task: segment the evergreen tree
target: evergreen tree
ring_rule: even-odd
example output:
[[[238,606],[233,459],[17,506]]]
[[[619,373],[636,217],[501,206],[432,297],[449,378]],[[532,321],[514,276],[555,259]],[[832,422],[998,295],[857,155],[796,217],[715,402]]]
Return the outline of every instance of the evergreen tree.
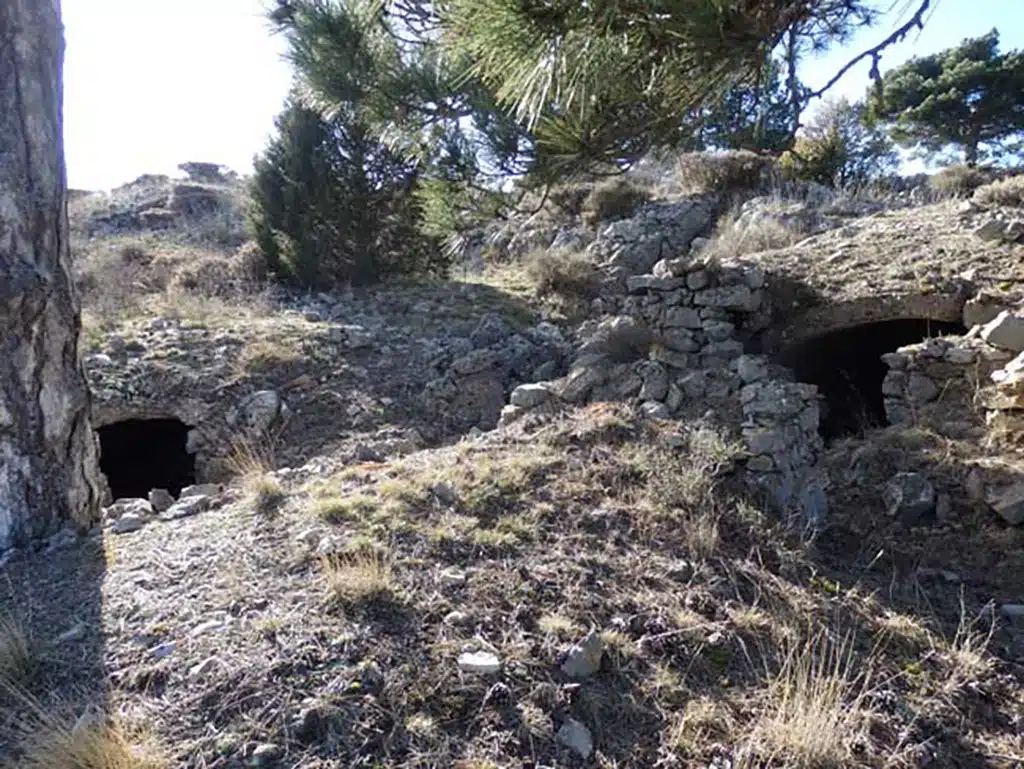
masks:
[[[994,154],[1005,148],[1006,143],[1020,138],[1024,131],[1024,53],[1015,50],[1002,54],[998,52],[998,32],[994,29],[980,38],[966,39],[958,45],[933,55],[915,58],[885,73],[878,86],[869,93],[870,116],[874,121],[892,121],[891,135],[898,143],[906,147],[918,147],[926,153],[937,153],[952,145],[961,150],[968,166],[974,166],[986,154]]]
[[[341,109],[328,118],[293,95],[276,121],[276,132],[263,155],[255,160],[251,192],[253,203],[251,226],[267,261],[268,270],[283,281],[307,287],[324,287],[341,283],[364,284],[400,273],[428,270],[439,265],[436,243],[419,232],[420,208],[413,192],[417,181],[416,165],[380,144],[351,111]]]

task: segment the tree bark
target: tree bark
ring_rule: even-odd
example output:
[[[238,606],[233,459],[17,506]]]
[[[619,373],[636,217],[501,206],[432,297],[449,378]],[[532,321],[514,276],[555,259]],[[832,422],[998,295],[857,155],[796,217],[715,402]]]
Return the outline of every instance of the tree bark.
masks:
[[[59,0],[0,0],[0,551],[48,536],[69,521],[84,529],[96,519],[100,501],[97,439],[89,424],[90,400],[77,346],[80,329],[79,307],[72,283],[66,203],[66,179],[63,143],[62,78],[64,46]]]

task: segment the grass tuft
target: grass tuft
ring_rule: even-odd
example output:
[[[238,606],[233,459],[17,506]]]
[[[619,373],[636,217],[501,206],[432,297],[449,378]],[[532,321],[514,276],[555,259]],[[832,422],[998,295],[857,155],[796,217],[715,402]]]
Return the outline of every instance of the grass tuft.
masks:
[[[33,679],[39,667],[38,654],[22,622],[13,616],[0,614],[0,686],[25,686]]]
[[[398,597],[399,587],[394,575],[390,561],[385,555],[368,548],[355,552],[329,556],[322,559],[329,600],[332,604],[357,605],[380,601],[389,601]]]
[[[749,751],[773,762],[780,759],[799,769],[817,769],[850,765],[852,746],[866,737],[868,724],[867,686],[871,677],[872,659],[862,666],[854,660],[852,640],[849,636],[838,643],[830,639],[828,632],[823,629],[804,641],[787,642],[781,669],[769,684],[767,707],[752,730]],[[864,672],[856,672],[860,666]]]

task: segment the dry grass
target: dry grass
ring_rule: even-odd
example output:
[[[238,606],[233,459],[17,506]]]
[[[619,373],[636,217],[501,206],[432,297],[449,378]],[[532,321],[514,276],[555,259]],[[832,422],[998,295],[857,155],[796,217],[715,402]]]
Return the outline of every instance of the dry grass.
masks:
[[[20,620],[10,614],[0,614],[0,686],[25,686],[33,679],[39,667],[40,662],[37,650],[32,642],[24,625]]]
[[[276,466],[276,451],[273,436],[263,436],[258,439],[243,438],[235,441],[226,459],[226,464],[229,471],[240,480],[243,488],[252,499],[256,512],[262,515],[274,515],[287,499],[287,495],[276,478],[270,474]]]
[[[351,606],[396,599],[400,591],[388,555],[368,549],[323,558],[323,569],[330,603]]]
[[[676,168],[681,187],[692,194],[753,192],[764,187],[767,180],[772,176],[773,160],[748,151],[738,150],[722,152],[693,152],[680,154],[676,161]]]
[[[649,200],[649,193],[627,179],[619,177],[601,182],[595,185],[584,200],[581,207],[583,222],[589,226],[595,226],[600,223],[629,217],[642,205]]]
[[[985,679],[993,669],[994,661],[988,650],[996,625],[990,616],[987,630],[982,630],[980,626],[985,618],[985,612],[969,620],[966,608],[961,599],[960,620],[952,639],[938,649],[940,655],[946,659],[947,674],[942,683],[942,692],[947,695],[953,695],[969,683]]]
[[[768,687],[766,707],[752,731],[748,746],[752,754],[801,769],[847,766],[853,758],[852,746],[866,738],[869,712],[866,700],[874,662],[857,662],[850,637],[838,642],[831,639],[826,631],[819,631],[802,642],[793,642],[785,649],[781,668]]]
[[[805,234],[785,225],[777,219],[765,216],[743,226],[739,224],[738,211],[734,210],[719,219],[714,234],[702,251],[702,255],[714,259],[727,259],[732,257],[784,248],[794,244],[805,237]]]
[[[19,730],[22,736],[19,742],[22,756],[16,765],[19,769],[165,769],[170,763],[165,753],[152,736],[140,731],[130,731],[114,719],[107,717],[90,707],[76,719],[62,717],[66,707],[47,707],[27,692],[10,689],[5,692],[20,705]]]
[[[930,177],[928,183],[930,187],[942,196],[949,197],[966,197],[971,195],[975,190],[989,182],[990,176],[980,169],[969,167],[963,164],[957,164],[942,169]]]
[[[977,187],[974,191],[973,198],[980,203],[988,205],[1019,206],[1024,205],[1024,174],[1020,174]]]
[[[581,253],[564,250],[544,250],[531,253],[525,259],[526,271],[534,285],[536,296],[543,297],[554,295],[568,299],[589,299],[598,295],[600,288],[600,276],[595,265]]]

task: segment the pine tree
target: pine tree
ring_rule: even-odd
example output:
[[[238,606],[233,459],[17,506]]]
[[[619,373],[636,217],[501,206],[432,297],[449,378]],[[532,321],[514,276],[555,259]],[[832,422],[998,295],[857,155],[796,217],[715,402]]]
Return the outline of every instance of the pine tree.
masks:
[[[951,145],[961,150],[968,166],[973,166],[986,155],[996,154],[1005,149],[1005,145],[1024,136],[1024,103],[1020,100],[1024,89],[1024,52],[1014,50],[1003,54],[998,52],[999,32],[994,29],[982,37],[963,40],[960,44],[933,55],[915,58],[885,73],[878,86],[869,92],[870,115],[873,120],[892,122],[891,135],[902,146],[919,148],[925,154],[939,153]]]
[[[293,95],[276,121],[277,132],[262,156],[256,159],[251,191],[253,206],[250,225],[266,258],[268,270],[282,281],[308,287],[325,287],[338,284],[366,284],[397,274],[428,270],[439,266],[437,244],[419,232],[421,210],[414,193],[417,180],[416,165],[381,145],[351,111],[341,110],[328,118]]]

